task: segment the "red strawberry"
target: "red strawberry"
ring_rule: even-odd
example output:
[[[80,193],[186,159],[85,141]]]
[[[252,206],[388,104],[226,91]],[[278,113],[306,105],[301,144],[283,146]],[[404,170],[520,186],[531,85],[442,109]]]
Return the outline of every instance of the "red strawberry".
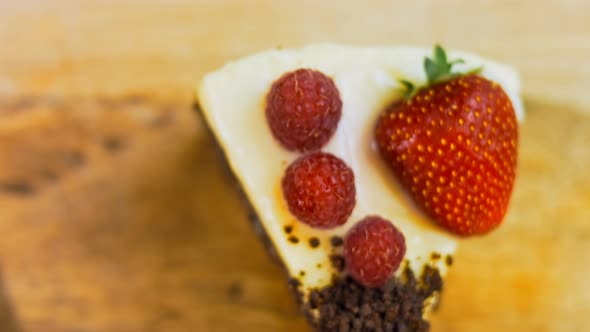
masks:
[[[436,47],[434,60],[426,58],[425,65],[430,84],[411,95],[412,85],[405,83],[410,91],[409,99],[390,105],[379,119],[376,128],[376,137],[380,153],[418,206],[446,229],[460,235],[484,234],[499,225],[505,214],[514,183],[517,154],[518,129],[514,110],[509,98],[499,85],[473,73],[462,76],[449,73],[454,62],[448,63],[442,48]]]

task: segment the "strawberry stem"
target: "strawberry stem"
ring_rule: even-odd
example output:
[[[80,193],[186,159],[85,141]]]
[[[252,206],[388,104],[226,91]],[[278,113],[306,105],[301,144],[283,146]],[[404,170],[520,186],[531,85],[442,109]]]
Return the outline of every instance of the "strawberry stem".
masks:
[[[455,64],[464,64],[464,59],[455,59],[451,61],[448,61],[446,51],[440,45],[436,44],[434,47],[432,57],[425,57],[423,64],[427,79],[427,84],[417,86],[411,82],[403,79],[399,81],[403,86],[405,90],[404,97],[407,100],[414,96],[419,91],[424,88],[432,85],[436,83],[442,82],[461,75],[477,74],[481,71],[482,67],[476,68],[465,73],[453,73],[452,69]]]
[[[451,70],[454,64],[461,63],[465,62],[461,59],[457,59],[449,62],[445,51],[439,44],[435,45],[432,58],[425,57],[424,62],[424,68],[427,76],[428,84],[431,85],[431,84],[445,80],[453,76]]]

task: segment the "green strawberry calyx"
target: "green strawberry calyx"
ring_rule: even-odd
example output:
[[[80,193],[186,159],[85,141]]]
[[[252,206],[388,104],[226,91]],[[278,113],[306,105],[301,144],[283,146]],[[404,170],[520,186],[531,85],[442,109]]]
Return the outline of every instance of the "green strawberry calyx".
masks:
[[[423,64],[427,79],[426,85],[418,85],[418,86],[411,82],[403,79],[399,80],[405,89],[404,98],[407,100],[414,96],[419,91],[422,89],[437,83],[443,82],[456,77],[466,75],[479,73],[483,67],[476,68],[464,73],[452,72],[452,69],[455,64],[464,64],[464,59],[455,59],[451,61],[448,60],[446,52],[440,45],[436,44],[433,50],[433,54],[432,58],[425,56]]]

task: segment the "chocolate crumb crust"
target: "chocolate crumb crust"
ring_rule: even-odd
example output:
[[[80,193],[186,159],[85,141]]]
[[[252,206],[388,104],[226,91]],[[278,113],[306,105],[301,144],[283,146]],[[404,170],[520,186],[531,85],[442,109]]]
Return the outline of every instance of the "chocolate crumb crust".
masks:
[[[340,255],[339,255],[334,254],[329,256],[330,262],[333,268],[338,272],[343,272],[345,269],[345,262],[344,258]]]
[[[420,279],[416,278],[411,270],[406,267],[401,278],[392,278],[383,286],[379,288],[368,288],[361,285],[349,276],[335,278],[331,286],[310,291],[307,304],[302,302],[304,295],[300,289],[301,283],[297,280],[292,278],[288,283],[316,331],[361,332],[367,331],[384,332],[429,332],[430,325],[423,317],[424,301],[442,290],[442,280],[438,270],[426,265]],[[311,313],[318,312],[317,318]]]
[[[227,159],[201,109],[199,104],[195,101],[194,109],[209,135],[217,145],[219,155],[230,178],[234,182],[248,212],[248,218],[271,258],[281,265],[288,277],[288,286],[296,301],[314,329],[320,332],[362,332],[366,331],[385,332],[428,332],[430,325],[423,317],[425,300],[442,290],[442,279],[437,269],[426,265],[420,279],[416,278],[411,270],[406,267],[401,278],[393,278],[381,288],[366,288],[348,276],[335,276],[331,285],[320,289],[311,290],[307,299],[301,288],[301,282],[290,275],[283,261],[279,257],[271,240],[241,185],[231,170]],[[330,255],[331,266],[338,272],[343,272],[345,268],[344,258],[339,255]],[[344,240],[339,237],[332,237],[329,243],[334,247],[342,246]],[[292,225],[284,229],[288,235],[292,232]],[[446,256],[447,265],[452,264],[452,257]],[[291,243],[300,241],[292,236]],[[304,271],[299,272],[304,275]]]

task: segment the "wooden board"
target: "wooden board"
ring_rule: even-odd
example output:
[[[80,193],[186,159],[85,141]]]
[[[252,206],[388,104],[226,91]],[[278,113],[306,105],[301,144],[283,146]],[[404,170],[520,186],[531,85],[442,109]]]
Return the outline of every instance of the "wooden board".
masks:
[[[488,237],[463,241],[446,285],[441,310],[434,316],[433,331],[585,331],[590,324],[590,290],[585,286],[590,273],[590,177],[586,174],[590,159],[590,96],[585,91],[590,84],[590,4],[584,1],[542,2],[440,1],[298,2],[276,1],[67,1],[0,0],[0,247],[0,331],[66,332],[75,331],[307,331],[306,325],[288,293],[282,272],[267,256],[254,234],[209,139],[191,110],[192,86],[202,74],[233,58],[276,45],[295,46],[322,40],[360,44],[391,43],[431,44],[435,41],[478,52],[516,65],[523,73],[527,120],[521,129],[521,151],[517,186],[505,225]]]

